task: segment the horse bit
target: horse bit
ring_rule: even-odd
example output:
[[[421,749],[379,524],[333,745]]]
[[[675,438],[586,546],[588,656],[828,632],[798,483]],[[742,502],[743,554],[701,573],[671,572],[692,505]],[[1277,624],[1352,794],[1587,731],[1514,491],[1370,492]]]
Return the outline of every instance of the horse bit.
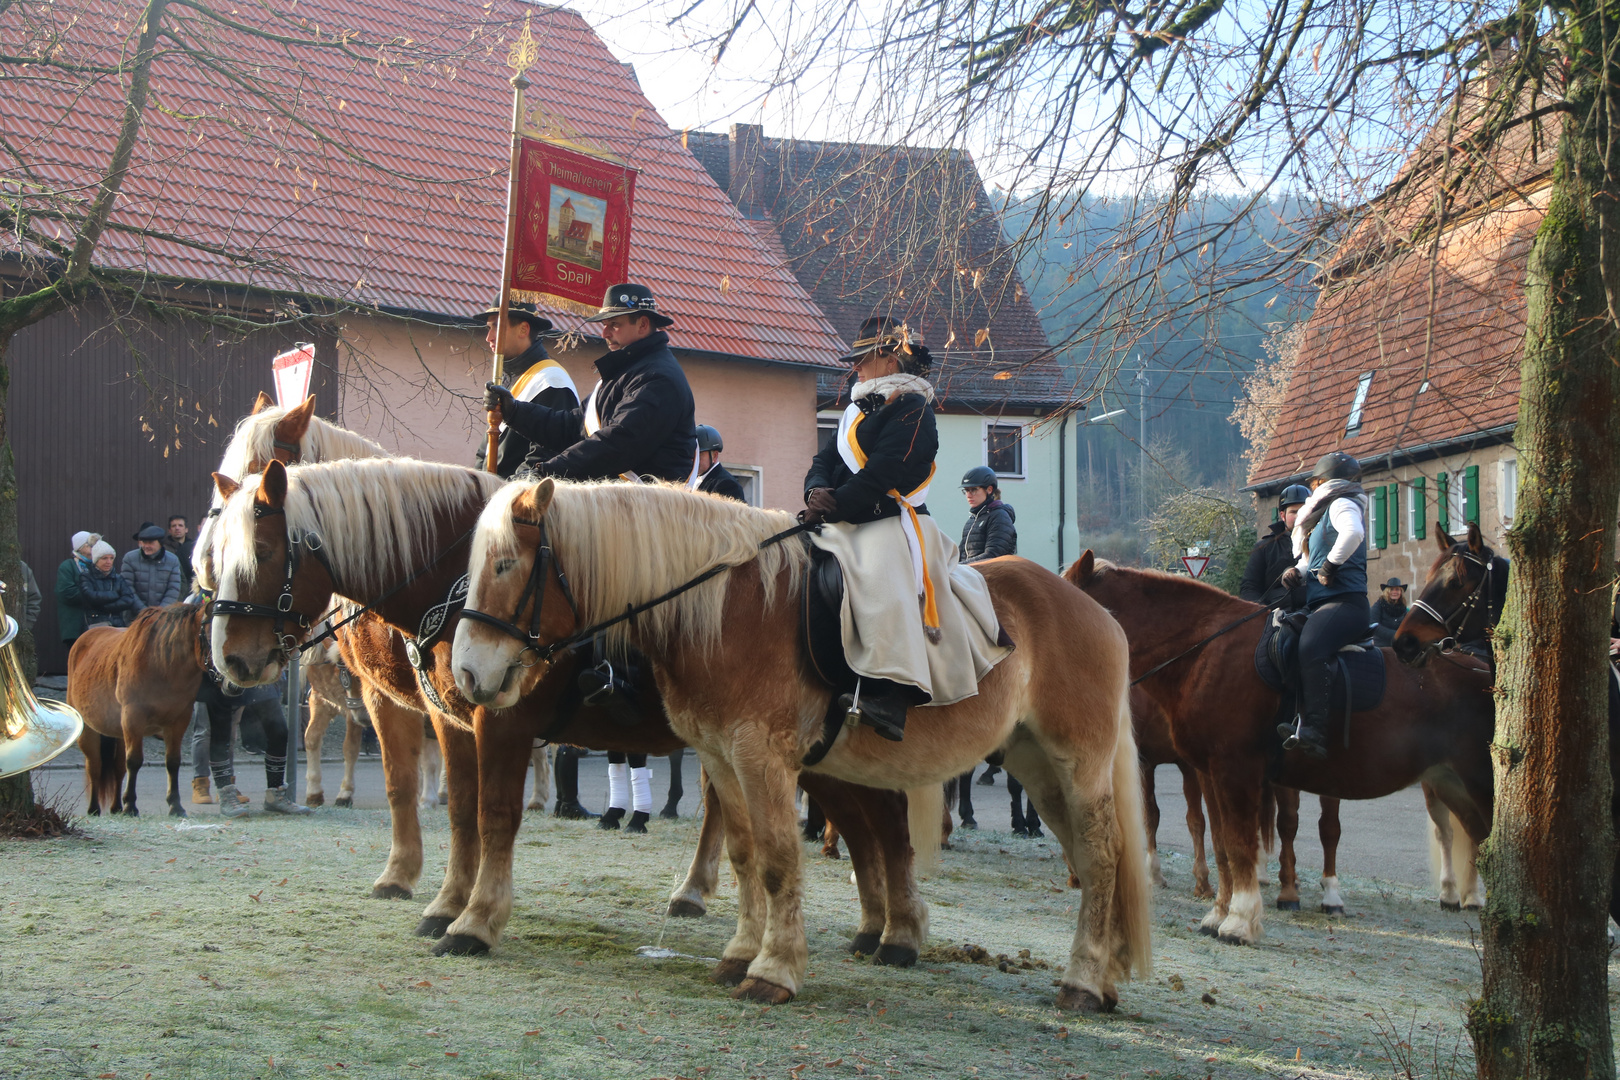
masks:
[[[1454,550],[1452,554],[1483,569],[1480,581],[1468,598],[1447,616],[1443,616],[1431,605],[1420,598],[1414,599],[1411,606],[1427,615],[1441,626],[1447,636],[1426,646],[1426,651],[1433,653],[1448,653],[1458,648],[1457,638],[1473,615],[1491,582],[1494,568],[1492,563],[1482,559],[1466,550]]]

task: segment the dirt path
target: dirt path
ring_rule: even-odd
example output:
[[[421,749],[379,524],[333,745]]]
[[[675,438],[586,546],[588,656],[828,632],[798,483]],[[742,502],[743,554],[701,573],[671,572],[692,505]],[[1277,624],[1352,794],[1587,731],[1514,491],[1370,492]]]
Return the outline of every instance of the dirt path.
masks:
[[[89,838],[4,846],[10,889],[0,909],[0,1076],[32,1077],[522,1077],[987,1076],[1094,1077],[1389,1076],[1377,1030],[1398,1026],[1426,1061],[1435,1039],[1449,1061],[1466,999],[1479,985],[1469,917],[1444,914],[1411,888],[1349,876],[1346,887],[1363,901],[1350,918],[1267,913],[1268,935],[1257,948],[1235,949],[1198,935],[1186,860],[1168,860],[1172,887],[1156,896],[1154,976],[1123,988],[1119,1014],[1079,1019],[1053,1009],[1052,972],[933,961],[907,971],[876,968],[845,953],[855,911],[847,864],[807,858],[810,977],[800,1000],[774,1010],[739,1005],[706,980],[706,960],[642,958],[636,948],[655,944],[696,958],[718,956],[731,932],[735,898],[727,872],[706,920],[664,920],[664,901],[687,863],[697,825],[686,819],[639,839],[531,815],[518,844],[516,913],[501,946],[487,959],[435,959],[411,932],[431,888],[409,903],[369,900],[368,889],[387,852],[385,812],[326,810],[309,821],[250,819],[212,828],[180,828],[168,818],[92,821]],[[993,953],[1061,964],[1069,949],[1076,902],[1054,847],[986,829],[959,839],[938,880],[927,883],[934,944],[979,944]],[[439,817],[428,824],[428,878],[442,874],[447,827]]]

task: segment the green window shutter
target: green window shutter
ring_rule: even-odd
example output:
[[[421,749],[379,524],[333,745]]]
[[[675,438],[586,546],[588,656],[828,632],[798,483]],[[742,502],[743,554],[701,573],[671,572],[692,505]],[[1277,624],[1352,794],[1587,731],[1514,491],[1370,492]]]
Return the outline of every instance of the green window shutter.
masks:
[[[1398,481],[1388,485],[1388,540],[1391,545],[1398,544],[1400,540],[1400,486]]]
[[[1280,520],[1280,509],[1274,506],[1272,514],[1272,520],[1274,523]]]
[[[1386,488],[1378,487],[1373,490],[1372,495],[1373,537],[1376,548],[1381,549],[1387,547],[1386,526]]]
[[[1426,478],[1420,476],[1411,481],[1413,492],[1413,512],[1410,527],[1413,538],[1417,540],[1426,540],[1426,505],[1425,496]]]
[[[1437,478],[1436,520],[1440,530],[1448,535],[1451,533],[1449,489],[1448,483],[1449,477],[1447,473],[1439,472]]]
[[[1470,465],[1465,468],[1464,479],[1464,516],[1467,522],[1478,524],[1480,517],[1478,465]]]

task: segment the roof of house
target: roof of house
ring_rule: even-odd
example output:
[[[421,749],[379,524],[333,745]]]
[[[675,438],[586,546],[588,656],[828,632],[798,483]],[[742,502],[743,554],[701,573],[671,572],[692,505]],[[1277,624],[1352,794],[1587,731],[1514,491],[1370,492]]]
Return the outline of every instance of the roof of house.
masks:
[[[630,276],[649,285],[676,321],[673,345],[725,355],[831,367],[842,344],[835,329],[655,111],[630,73],[577,13],[508,0],[305,0],[289,10],[245,6],[231,16],[301,36],[317,26],[327,40],[347,29],[372,40],[398,39],[379,62],[361,63],[339,47],[282,46],[170,9],[195,41],[206,38],[224,73],[166,54],[153,68],[157,108],[149,109],[135,161],[97,265],[164,277],[274,290],[439,317],[459,317],[484,308],[499,286],[512,99],[506,56],[527,14],[542,57],[556,57],[529,69],[529,99],[638,169]],[[121,107],[119,80],[56,81],[43,77],[15,83],[0,106],[10,144],[20,148],[35,176],[58,184],[91,186],[111,151]],[[62,48],[86,60],[114,63],[132,47],[131,8],[114,0],[72,0],[82,17],[64,21]],[[324,146],[240,86],[257,80],[331,138]],[[19,169],[0,165],[0,186],[16,186]]]
[[[1490,154],[1471,154],[1468,140],[1454,132],[1433,131],[1381,196],[1366,206],[1320,278],[1322,291],[1304,332],[1278,425],[1250,485],[1268,490],[1309,472],[1322,454],[1341,449],[1363,459],[1420,457],[1494,438],[1517,420],[1520,352],[1525,331],[1524,283],[1530,249],[1550,192],[1551,150],[1557,130],[1532,137],[1532,125],[1513,128]],[[1348,426],[1363,379],[1367,385],[1356,429]]]
[[[777,241],[776,249],[846,342],[852,342],[863,319],[885,313],[919,327],[936,361],[934,380],[942,402],[990,410],[1002,407],[1050,408],[1069,401],[1074,380],[1056,361],[971,156],[950,150],[764,138],[758,126],[736,124],[730,133],[687,132],[686,145],[762,234]],[[844,387],[841,376],[818,375],[823,398],[836,398]]]

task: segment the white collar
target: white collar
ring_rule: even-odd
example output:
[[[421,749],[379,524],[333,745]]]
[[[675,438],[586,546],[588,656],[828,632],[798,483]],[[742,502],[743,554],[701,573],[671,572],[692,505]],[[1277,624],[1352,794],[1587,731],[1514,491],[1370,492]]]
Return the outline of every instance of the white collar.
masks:
[[[922,395],[926,401],[933,401],[935,396],[933,385],[921,376],[905,373],[896,373],[857,383],[852,387],[850,396],[853,401],[876,394],[887,400],[904,393],[916,393]]]

